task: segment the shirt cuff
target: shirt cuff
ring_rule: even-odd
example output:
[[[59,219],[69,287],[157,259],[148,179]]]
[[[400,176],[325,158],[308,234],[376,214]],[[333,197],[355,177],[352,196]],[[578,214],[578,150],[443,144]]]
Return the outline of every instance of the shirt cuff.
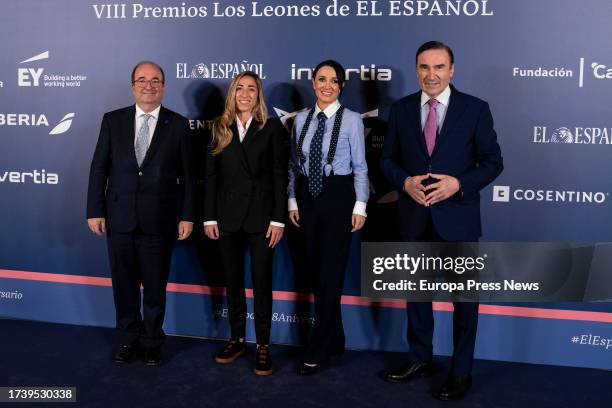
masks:
[[[367,217],[366,211],[367,203],[359,201],[356,201],[354,206],[353,213],[354,214],[360,215],[362,216]]]
[[[405,178],[402,184],[402,191],[405,193],[407,193],[405,189],[405,185],[406,181],[410,179],[411,177],[409,176]]]
[[[283,223],[272,221],[270,222],[270,226],[274,226],[284,228],[285,226],[285,224]]]
[[[216,220],[212,220],[210,221],[206,221],[202,224],[205,226],[213,225],[217,225],[218,224]]]
[[[298,207],[296,198],[289,198],[288,201],[288,211],[293,211],[298,210]]]

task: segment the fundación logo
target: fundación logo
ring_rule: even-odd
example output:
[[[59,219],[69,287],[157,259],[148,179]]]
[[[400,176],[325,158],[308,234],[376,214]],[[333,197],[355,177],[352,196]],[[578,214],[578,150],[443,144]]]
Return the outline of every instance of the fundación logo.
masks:
[[[345,69],[345,74],[347,82],[352,78],[364,81],[378,81],[387,82],[392,80],[392,70],[389,68],[378,68],[375,64],[365,65],[361,64],[358,68],[349,68]],[[305,79],[312,80],[314,68],[304,67],[297,67],[296,64],[291,64],[291,80],[301,80]]]
[[[73,88],[80,87],[82,83],[87,80],[87,76],[79,74],[57,74],[53,73],[49,74],[45,74],[45,68],[39,67],[33,67],[33,63],[51,58],[48,50],[19,62],[19,65],[29,65],[29,67],[22,66],[17,69],[17,83],[19,87],[38,87],[42,85],[44,87],[50,87]]]
[[[262,79],[266,79],[263,63],[252,63],[246,60],[236,63],[207,63],[201,62],[191,66],[186,63],[176,63],[176,79],[231,79],[235,77],[239,74],[246,71],[253,71]]]
[[[612,128],[592,127],[572,127],[574,128],[562,127],[534,126],[532,142],[542,144],[554,143],[569,144],[575,144],[612,145]]]
[[[513,200],[518,201],[553,202],[564,203],[593,204],[604,204],[609,197],[610,193],[600,192],[590,192],[574,190],[554,190],[534,188],[511,188],[511,186],[493,185],[493,190],[492,202],[498,202],[507,203]]]
[[[512,67],[512,76],[518,78],[533,78],[556,79],[568,79],[577,80],[579,87],[584,87],[585,79],[590,77],[595,80],[612,80],[612,69],[605,64],[597,62],[587,63],[584,57],[580,57],[578,61],[577,67],[559,66],[552,66],[545,67],[541,66],[529,67],[520,67],[516,66]]]
[[[41,127],[39,126],[49,127],[49,122],[45,114],[17,113],[0,113],[0,127],[5,126],[30,127]],[[67,113],[53,128],[49,133],[51,135],[56,135],[66,133],[70,128],[75,117],[75,113]]]

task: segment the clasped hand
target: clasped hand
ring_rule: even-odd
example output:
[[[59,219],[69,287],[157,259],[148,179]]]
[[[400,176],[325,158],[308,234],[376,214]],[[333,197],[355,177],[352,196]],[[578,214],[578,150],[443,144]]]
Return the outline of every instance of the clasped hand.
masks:
[[[427,173],[427,174],[410,177],[404,183],[404,191],[414,200],[423,206],[427,207],[447,199],[456,193],[460,190],[460,184],[457,178],[447,175],[441,174]],[[437,182],[424,186],[423,181],[430,178],[437,180]]]

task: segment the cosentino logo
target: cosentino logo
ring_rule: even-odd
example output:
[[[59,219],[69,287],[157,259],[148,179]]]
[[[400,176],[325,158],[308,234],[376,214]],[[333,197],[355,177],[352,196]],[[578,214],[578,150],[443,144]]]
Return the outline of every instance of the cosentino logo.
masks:
[[[45,114],[21,113],[0,113],[0,128],[5,126],[10,127],[14,126],[17,127],[49,127],[49,122]],[[75,113],[67,113],[53,128],[49,133],[51,135],[63,134],[69,130],[75,117]]]
[[[355,79],[363,81],[381,81],[386,82],[392,80],[392,70],[389,68],[382,68],[378,67],[374,64],[369,65],[362,65],[356,68],[347,68],[345,71],[346,80]],[[296,64],[291,64],[291,80],[301,80],[305,79],[312,80],[313,70],[315,69],[307,67],[297,67]]]
[[[259,63],[253,63],[246,60],[237,63],[227,62],[218,63],[220,62],[209,63],[201,62],[191,66],[187,63],[176,63],[176,79],[230,79],[235,77],[241,73],[247,71],[252,71],[259,75],[259,78],[266,79],[263,64]]]
[[[612,145],[612,128],[598,127],[560,127],[534,126],[532,142],[542,144],[552,143],[571,144],[598,145]]]
[[[603,204],[608,200],[610,193],[604,192],[592,192],[573,190],[551,190],[535,188],[513,188],[509,186],[494,185],[493,192],[492,202],[526,201],[561,203],[593,204],[594,205]]]
[[[75,88],[79,87],[87,80],[87,76],[74,73],[45,73],[45,68],[36,65],[41,65],[40,61],[46,60],[50,58],[50,52],[48,50],[19,62],[19,67],[17,70],[17,83],[19,87],[37,87],[41,86],[46,87]]]
[[[55,185],[59,184],[59,175],[56,173],[48,172],[44,169],[40,170],[36,170],[29,171],[15,171],[11,170],[5,171],[0,170],[0,184],[12,183],[13,184],[44,184]]]

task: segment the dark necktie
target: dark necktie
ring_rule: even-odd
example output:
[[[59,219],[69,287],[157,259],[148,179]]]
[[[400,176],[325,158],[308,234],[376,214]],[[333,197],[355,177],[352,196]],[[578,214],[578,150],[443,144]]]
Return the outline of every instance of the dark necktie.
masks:
[[[322,191],[322,147],[323,137],[325,130],[325,122],[327,118],[323,112],[319,112],[317,116],[318,124],[315,134],[312,139],[310,146],[309,153],[308,180],[308,188],[311,195],[316,198]]]

